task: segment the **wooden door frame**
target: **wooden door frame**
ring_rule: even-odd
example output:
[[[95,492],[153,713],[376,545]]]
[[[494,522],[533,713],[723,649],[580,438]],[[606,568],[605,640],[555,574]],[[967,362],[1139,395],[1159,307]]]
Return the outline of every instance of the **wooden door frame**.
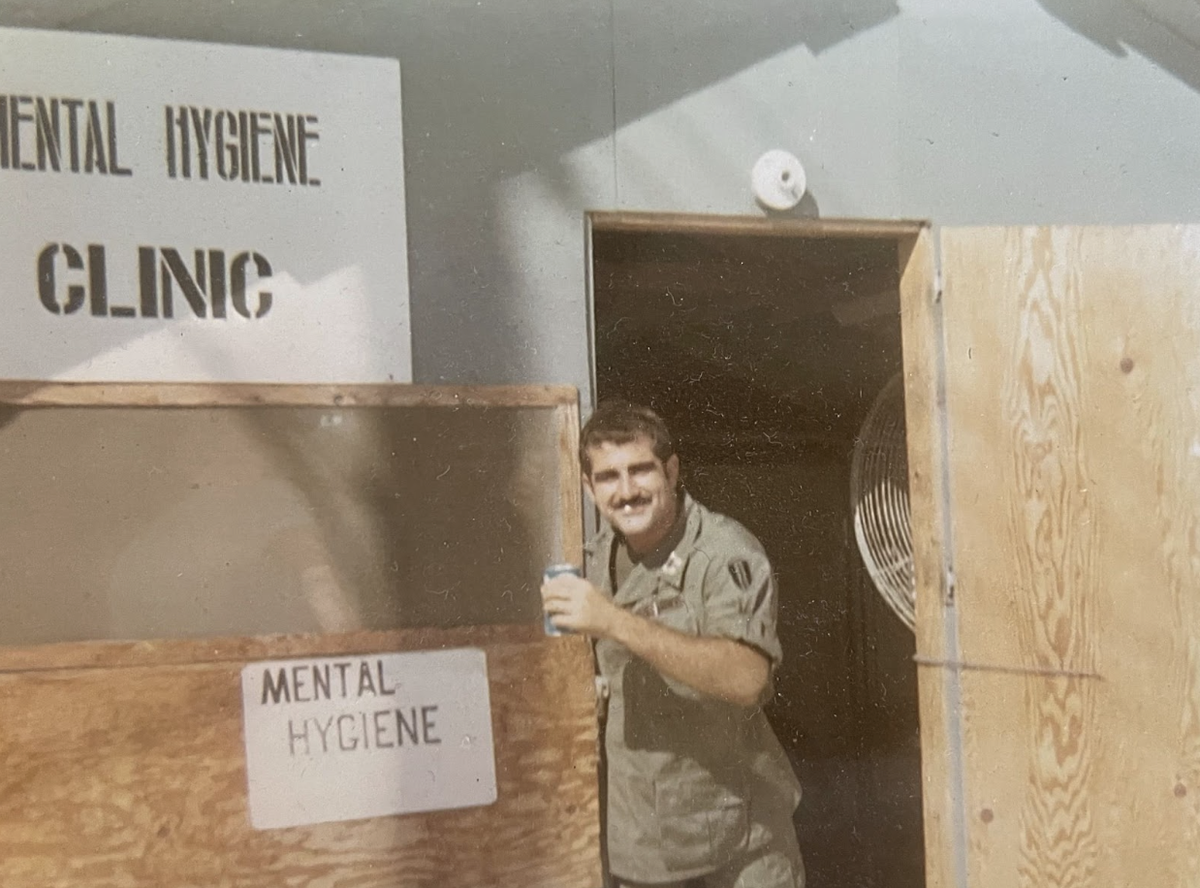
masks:
[[[585,410],[595,404],[598,397],[594,245],[596,233],[804,239],[853,239],[891,241],[896,249],[909,442],[910,493],[913,511],[922,510],[931,518],[913,529],[918,608],[917,646],[918,662],[943,655],[941,607],[946,581],[943,560],[942,493],[944,486],[944,434],[938,378],[941,337],[937,258],[931,222],[920,220],[813,219],[657,212],[593,211],[585,213],[586,297],[589,374],[589,390]],[[949,870],[940,849],[954,844],[954,819],[944,813],[962,800],[956,791],[958,768],[928,758],[925,737],[945,733],[947,713],[943,676],[918,669],[918,710],[921,723],[922,821],[926,884],[949,884]],[[921,626],[921,610],[926,611],[928,626]]]

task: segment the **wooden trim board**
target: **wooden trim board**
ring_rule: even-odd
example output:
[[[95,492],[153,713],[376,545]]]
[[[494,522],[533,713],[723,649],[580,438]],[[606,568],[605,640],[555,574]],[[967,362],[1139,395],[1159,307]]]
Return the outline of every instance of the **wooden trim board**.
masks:
[[[946,474],[944,393],[941,389],[942,359],[941,295],[937,286],[933,234],[927,230],[900,247],[901,288],[909,483],[916,598],[916,641],[918,662],[944,662],[947,658],[948,632],[953,632],[954,612],[948,606],[945,480]],[[949,888],[956,885],[960,836],[957,808],[959,775],[958,759],[952,753],[958,742],[951,691],[955,676],[942,668],[920,668],[918,689],[920,712],[926,880],[928,888]]]
[[[498,625],[447,629],[425,628],[400,630],[361,630],[349,633],[280,635],[168,640],[71,642],[18,646],[0,646],[0,674],[92,669],[121,669],[218,663],[237,663],[262,659],[368,653],[385,649],[397,652],[494,643],[533,643],[544,637],[540,625]]]
[[[560,405],[556,410],[559,441],[560,465],[561,512],[564,528],[563,557],[566,562],[582,566],[583,560],[583,504],[581,484],[581,466],[578,454],[580,435],[578,404]]]
[[[483,386],[471,387],[391,385],[228,384],[135,383],[54,383],[12,380],[0,381],[0,404],[23,407],[77,406],[134,407],[223,407],[252,406],[376,407],[459,406],[497,407],[555,407],[578,403],[577,389],[570,386]]]
[[[758,216],[739,216],[653,212],[594,211],[587,214],[593,233],[626,232],[642,232],[650,234],[689,234],[832,238],[913,238],[928,226],[926,222],[907,220],[887,221],[836,219],[769,218]]]

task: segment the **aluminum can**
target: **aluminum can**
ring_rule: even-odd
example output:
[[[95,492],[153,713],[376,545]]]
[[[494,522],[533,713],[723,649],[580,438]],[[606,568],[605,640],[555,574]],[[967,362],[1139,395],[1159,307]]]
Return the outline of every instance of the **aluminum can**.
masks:
[[[559,563],[548,566],[543,573],[543,583],[561,575],[572,575],[578,577],[583,576],[580,568],[572,564],[566,563]],[[570,630],[563,630],[553,625],[550,614],[543,612],[543,625],[545,635],[553,637],[570,634]]]

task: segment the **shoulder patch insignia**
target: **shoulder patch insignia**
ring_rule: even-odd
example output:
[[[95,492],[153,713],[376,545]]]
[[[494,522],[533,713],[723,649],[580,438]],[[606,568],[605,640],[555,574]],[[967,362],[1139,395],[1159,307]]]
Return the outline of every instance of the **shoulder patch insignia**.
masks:
[[[743,559],[739,559],[731,562],[728,566],[729,572],[736,586],[743,591],[750,587],[752,580],[752,575],[749,563]]]

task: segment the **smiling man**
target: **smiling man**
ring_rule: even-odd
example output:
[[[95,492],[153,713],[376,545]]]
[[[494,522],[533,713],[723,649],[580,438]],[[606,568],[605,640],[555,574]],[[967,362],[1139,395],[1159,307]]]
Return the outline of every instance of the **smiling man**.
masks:
[[[556,626],[593,637],[599,669],[610,690],[604,734],[608,777],[606,836],[610,870],[623,886],[702,886],[706,888],[802,888],[805,878],[791,818],[800,797],[799,784],[760,707],[771,694],[773,672],[783,658],[776,632],[777,597],[771,567],[759,542],[742,525],[695,502],[681,487],[679,460],[664,422],[649,409],[623,403],[601,404],[581,431],[580,454],[585,486],[608,525],[587,545],[586,579],[563,574],[542,586],[543,605]]]

